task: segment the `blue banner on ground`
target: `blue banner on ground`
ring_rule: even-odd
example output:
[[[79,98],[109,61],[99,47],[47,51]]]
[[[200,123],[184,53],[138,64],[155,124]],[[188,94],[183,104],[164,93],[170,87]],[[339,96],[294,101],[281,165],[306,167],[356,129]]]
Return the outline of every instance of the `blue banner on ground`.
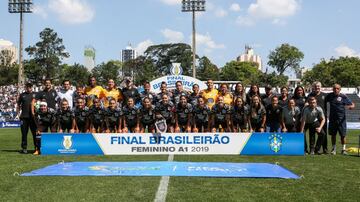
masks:
[[[304,155],[304,137],[303,133],[173,133],[153,134],[147,133],[143,134],[137,133],[116,133],[110,134],[102,133],[72,134],[50,133],[43,133],[42,140],[41,154],[46,155],[138,155],[172,154],[187,155],[280,155]]]
[[[10,121],[8,122],[0,122],[0,128],[19,128],[21,126],[21,122],[19,121]]]
[[[227,177],[250,178],[274,178],[295,179],[299,179],[299,176],[288,170],[278,165],[266,163],[234,163],[212,162],[172,162],[161,161],[157,162],[77,162],[56,164],[47,167],[22,174],[21,176],[180,176],[203,177]]]

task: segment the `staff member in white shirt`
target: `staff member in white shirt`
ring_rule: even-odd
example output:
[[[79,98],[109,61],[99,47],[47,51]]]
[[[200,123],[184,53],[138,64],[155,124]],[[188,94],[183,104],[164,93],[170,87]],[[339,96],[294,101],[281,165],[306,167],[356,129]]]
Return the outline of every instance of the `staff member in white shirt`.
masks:
[[[71,85],[70,81],[68,80],[64,80],[62,84],[62,88],[61,90],[57,92],[57,100],[60,104],[61,100],[66,99],[68,101],[70,109],[74,108],[73,107],[73,97],[74,91],[70,89]],[[59,104],[58,104],[58,106],[62,106]]]

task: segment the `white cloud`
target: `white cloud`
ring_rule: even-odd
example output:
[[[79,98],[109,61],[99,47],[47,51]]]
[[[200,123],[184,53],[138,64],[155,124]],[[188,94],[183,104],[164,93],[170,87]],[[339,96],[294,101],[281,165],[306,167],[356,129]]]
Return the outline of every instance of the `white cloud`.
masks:
[[[228,12],[227,14],[227,11],[221,8],[218,8],[215,12],[215,16],[218,17],[223,17],[227,16]]]
[[[138,55],[143,55],[143,54],[149,46],[151,46],[155,44],[149,39],[146,40],[141,42],[135,47],[136,52],[137,50]]]
[[[249,15],[260,18],[275,18],[286,17],[294,15],[300,8],[300,5],[297,0],[257,0],[257,2],[250,5],[248,9],[248,11]]]
[[[341,56],[346,57],[344,56],[355,57],[360,57],[360,52],[356,52],[355,50],[351,48],[346,45],[342,44],[344,45],[341,45],[336,48],[335,47],[335,51],[337,55],[337,56]]]
[[[61,22],[68,24],[79,24],[89,22],[94,18],[95,12],[91,7],[86,0],[50,0],[49,3],[49,7],[51,11],[57,14],[60,19]]]
[[[182,42],[184,38],[184,34],[181,32],[173,30],[167,28],[162,30],[161,31],[162,35],[165,37],[168,43],[177,43]]]
[[[276,18],[272,20],[272,24],[278,25],[282,25],[281,26],[288,24],[287,23],[285,20],[277,18]]]
[[[255,21],[253,19],[248,16],[240,16],[236,19],[236,23],[243,26],[251,26],[255,25]]]
[[[237,20],[238,24],[247,26],[256,24],[257,21],[262,20],[271,20],[272,24],[279,25],[286,25],[286,18],[295,15],[300,9],[300,0],[256,0],[256,2],[251,4],[250,5],[247,10],[247,16],[239,16]]]
[[[235,12],[239,12],[241,9],[240,5],[238,3],[235,3],[231,4],[231,5],[229,9],[230,9],[230,10]]]
[[[181,4],[182,1],[180,0],[159,0],[162,2],[168,5],[177,5]]]
[[[44,19],[46,19],[48,15],[44,8],[43,7],[43,6],[36,4],[34,5],[33,6],[33,13],[37,15],[38,15]]]
[[[196,34],[196,42],[198,46],[203,46],[207,52],[211,51],[213,49],[224,49],[225,47],[225,45],[223,44],[217,44],[211,37],[209,33],[204,34],[206,35],[198,34]],[[193,36],[190,36],[190,40],[192,37]]]

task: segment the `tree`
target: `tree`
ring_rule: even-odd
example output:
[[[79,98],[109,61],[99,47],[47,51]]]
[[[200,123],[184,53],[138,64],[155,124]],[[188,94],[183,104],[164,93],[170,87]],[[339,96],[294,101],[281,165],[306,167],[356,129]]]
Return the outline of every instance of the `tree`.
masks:
[[[65,52],[65,47],[62,39],[58,37],[57,33],[53,30],[49,28],[45,28],[40,34],[40,41],[35,44],[34,46],[30,46],[25,49],[29,56],[33,58],[35,63],[42,70],[38,72],[41,72],[47,78],[56,78],[60,73],[61,67],[60,69],[61,60],[69,57],[69,53]]]
[[[228,63],[221,69],[221,71],[220,75],[222,80],[229,81],[240,81],[245,85],[247,85],[253,83],[259,83],[261,74],[263,74],[258,70],[257,65],[257,64],[249,62],[244,62],[232,61]]]
[[[311,84],[315,81],[321,81],[324,86],[332,86],[333,84],[338,83],[343,86],[351,87],[355,87],[360,86],[360,58],[356,57],[341,57],[337,59],[332,58],[328,61],[323,59],[310,70],[306,72],[303,78],[303,82],[307,84]]]
[[[87,68],[80,64],[76,63],[73,65],[66,65],[68,64],[62,65],[62,71],[61,82],[66,79],[67,80],[68,80],[73,84],[71,85],[85,84],[86,81],[87,83],[88,78],[90,75],[90,73]]]
[[[14,61],[14,54],[12,51],[6,50],[1,50],[0,53],[0,85],[6,85],[13,84],[17,83],[18,75],[18,66]]]
[[[134,80],[135,84],[141,84],[145,81],[150,81],[155,79],[158,77],[160,77],[154,72],[156,72],[156,68],[152,61],[151,60],[144,57],[145,56],[140,56],[135,59],[131,60],[130,60],[125,63],[124,64],[124,69],[130,69],[134,70]]]
[[[199,59],[199,66],[197,69],[197,78],[204,81],[208,79],[217,80],[220,78],[219,71],[218,67],[214,64],[205,56],[204,56]]]
[[[174,44],[165,44],[155,45],[148,47],[144,54],[145,58],[151,60],[156,68],[155,75],[162,76],[170,74],[170,68],[172,63],[181,63],[181,67],[183,68],[183,75],[192,75],[192,68],[191,70],[192,62],[192,52],[191,48],[188,44],[180,43]]]
[[[119,73],[122,68],[122,63],[119,61],[118,61],[111,60],[106,63],[102,63],[98,65],[93,69],[92,69],[91,73],[97,78],[97,82],[102,85],[106,85],[108,80],[111,79],[116,79],[119,77]]]
[[[274,72],[270,73],[272,74],[262,73],[260,77],[260,81],[259,85],[262,86],[268,85],[268,84],[274,87],[278,87],[285,86],[287,85],[288,77],[289,76],[282,75],[278,75]]]
[[[297,48],[288,44],[283,44],[279,47],[278,47],[273,51],[271,51],[268,57],[269,58],[268,65],[276,69],[281,76],[288,68],[292,69],[296,72],[298,71],[300,67],[300,63],[304,57],[304,54]]]

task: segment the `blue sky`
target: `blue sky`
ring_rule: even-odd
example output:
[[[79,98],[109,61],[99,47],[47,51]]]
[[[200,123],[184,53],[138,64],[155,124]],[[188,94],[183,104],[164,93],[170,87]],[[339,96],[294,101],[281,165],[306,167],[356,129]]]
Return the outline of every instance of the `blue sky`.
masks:
[[[360,0],[354,0],[206,0],[207,11],[197,16],[198,54],[207,56],[221,68],[227,62],[233,60],[244,51],[244,46],[248,44],[254,47],[256,53],[262,57],[264,65],[266,63],[269,52],[284,42],[298,47],[306,55],[301,65],[310,68],[322,58],[345,56],[360,56],[360,27],[358,21],[360,17]],[[120,52],[129,42],[140,52],[144,51],[149,45],[171,42],[183,42],[191,44],[191,13],[181,13],[181,0],[135,0],[131,1],[107,0],[34,0],[34,13],[25,15],[25,32],[24,46],[34,45],[39,39],[39,32],[46,27],[54,29],[63,39],[67,50],[71,56],[65,63],[83,63],[83,50],[86,45],[92,45],[96,50],[96,63],[114,59],[120,59]],[[18,46],[19,30],[19,15],[7,13],[7,0],[1,0],[0,5],[0,17],[1,21],[0,38],[12,41]]]

